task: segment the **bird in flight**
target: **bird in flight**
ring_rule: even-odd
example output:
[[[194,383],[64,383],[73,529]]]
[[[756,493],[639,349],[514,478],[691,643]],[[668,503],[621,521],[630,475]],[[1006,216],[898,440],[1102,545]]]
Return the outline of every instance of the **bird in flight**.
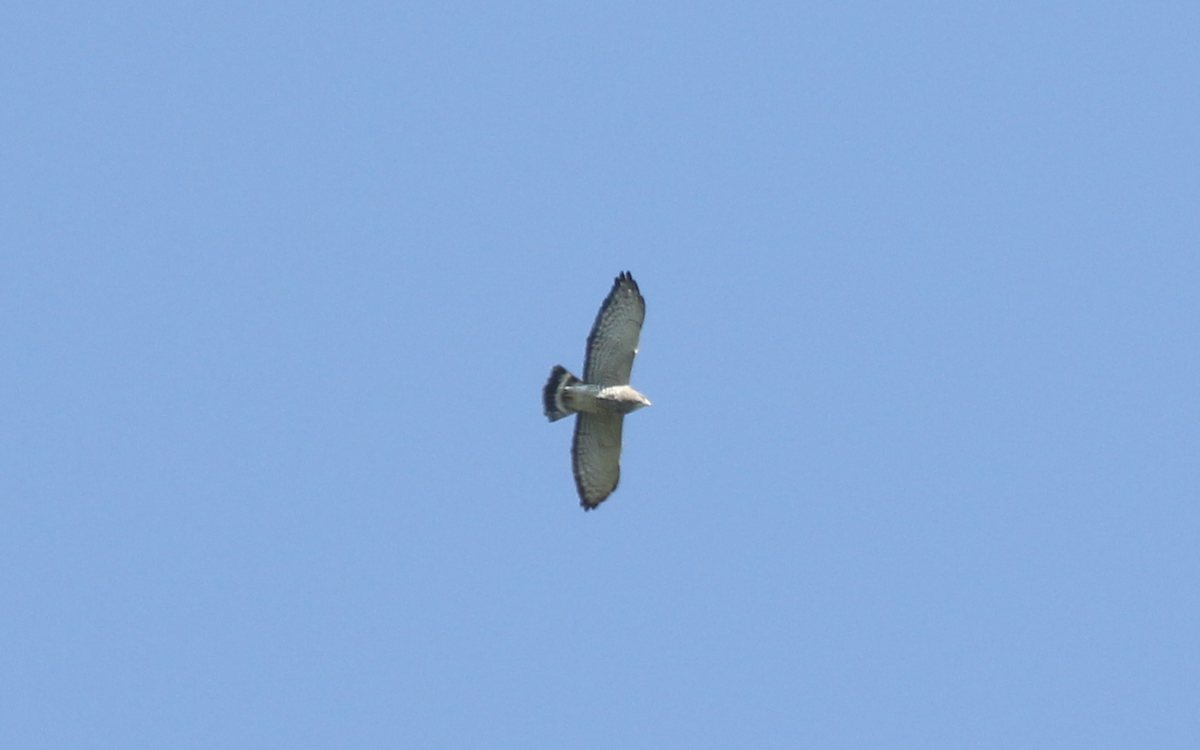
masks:
[[[543,390],[544,413],[552,423],[575,412],[576,419],[572,449],[573,472],[582,507],[586,510],[593,510],[614,491],[618,483],[623,421],[625,415],[652,403],[628,384],[645,312],[645,302],[630,272],[621,272],[601,307],[588,337],[583,380],[577,378],[560,365],[555,365]]]

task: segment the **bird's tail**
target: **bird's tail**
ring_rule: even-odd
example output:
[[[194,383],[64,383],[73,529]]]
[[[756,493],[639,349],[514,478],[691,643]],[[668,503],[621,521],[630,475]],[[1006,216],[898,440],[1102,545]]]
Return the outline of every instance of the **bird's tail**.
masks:
[[[544,411],[548,419],[552,422],[567,416],[574,412],[567,404],[565,388],[581,381],[560,365],[556,365],[553,369],[543,391]]]

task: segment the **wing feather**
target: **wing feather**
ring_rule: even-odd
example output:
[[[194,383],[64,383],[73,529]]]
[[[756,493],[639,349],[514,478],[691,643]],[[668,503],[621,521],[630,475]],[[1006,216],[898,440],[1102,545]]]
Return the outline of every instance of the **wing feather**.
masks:
[[[610,385],[628,385],[645,312],[645,302],[636,282],[628,272],[622,272],[616,279],[610,292],[602,304],[588,338],[584,375],[584,381],[591,384]]]
[[[572,450],[573,471],[582,506],[587,510],[592,509],[608,497],[617,486],[620,472],[619,463],[622,439],[623,414],[601,414],[581,412],[577,414]]]

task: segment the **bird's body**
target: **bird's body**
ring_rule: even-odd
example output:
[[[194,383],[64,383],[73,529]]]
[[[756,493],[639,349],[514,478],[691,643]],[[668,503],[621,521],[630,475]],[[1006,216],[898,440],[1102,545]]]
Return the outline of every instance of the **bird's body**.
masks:
[[[577,412],[627,414],[644,406],[649,406],[650,402],[644,395],[627,385],[606,386],[585,384],[580,384],[569,388],[572,406]]]
[[[565,385],[555,392],[559,406],[556,413],[546,415],[553,421],[573,413],[614,414],[627,414],[651,403],[644,395],[627,385],[610,385],[590,384],[579,381],[570,385]]]
[[[577,413],[572,452],[573,471],[582,506],[588,510],[593,509],[615,489],[619,480],[619,465],[623,419],[625,415],[650,404],[649,399],[628,385],[646,305],[631,274],[625,272],[618,276],[612,289],[602,305],[589,336],[583,381],[577,378],[561,366],[555,366],[543,390],[544,412],[551,422]]]

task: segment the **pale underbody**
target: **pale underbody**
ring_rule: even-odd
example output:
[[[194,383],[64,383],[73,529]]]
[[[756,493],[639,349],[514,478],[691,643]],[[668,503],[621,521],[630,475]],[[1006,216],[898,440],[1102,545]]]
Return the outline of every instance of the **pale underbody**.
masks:
[[[628,385],[617,385],[605,386],[579,382],[564,388],[564,401],[573,411],[592,413],[612,413],[627,414],[640,408],[651,404],[648,398]]]

